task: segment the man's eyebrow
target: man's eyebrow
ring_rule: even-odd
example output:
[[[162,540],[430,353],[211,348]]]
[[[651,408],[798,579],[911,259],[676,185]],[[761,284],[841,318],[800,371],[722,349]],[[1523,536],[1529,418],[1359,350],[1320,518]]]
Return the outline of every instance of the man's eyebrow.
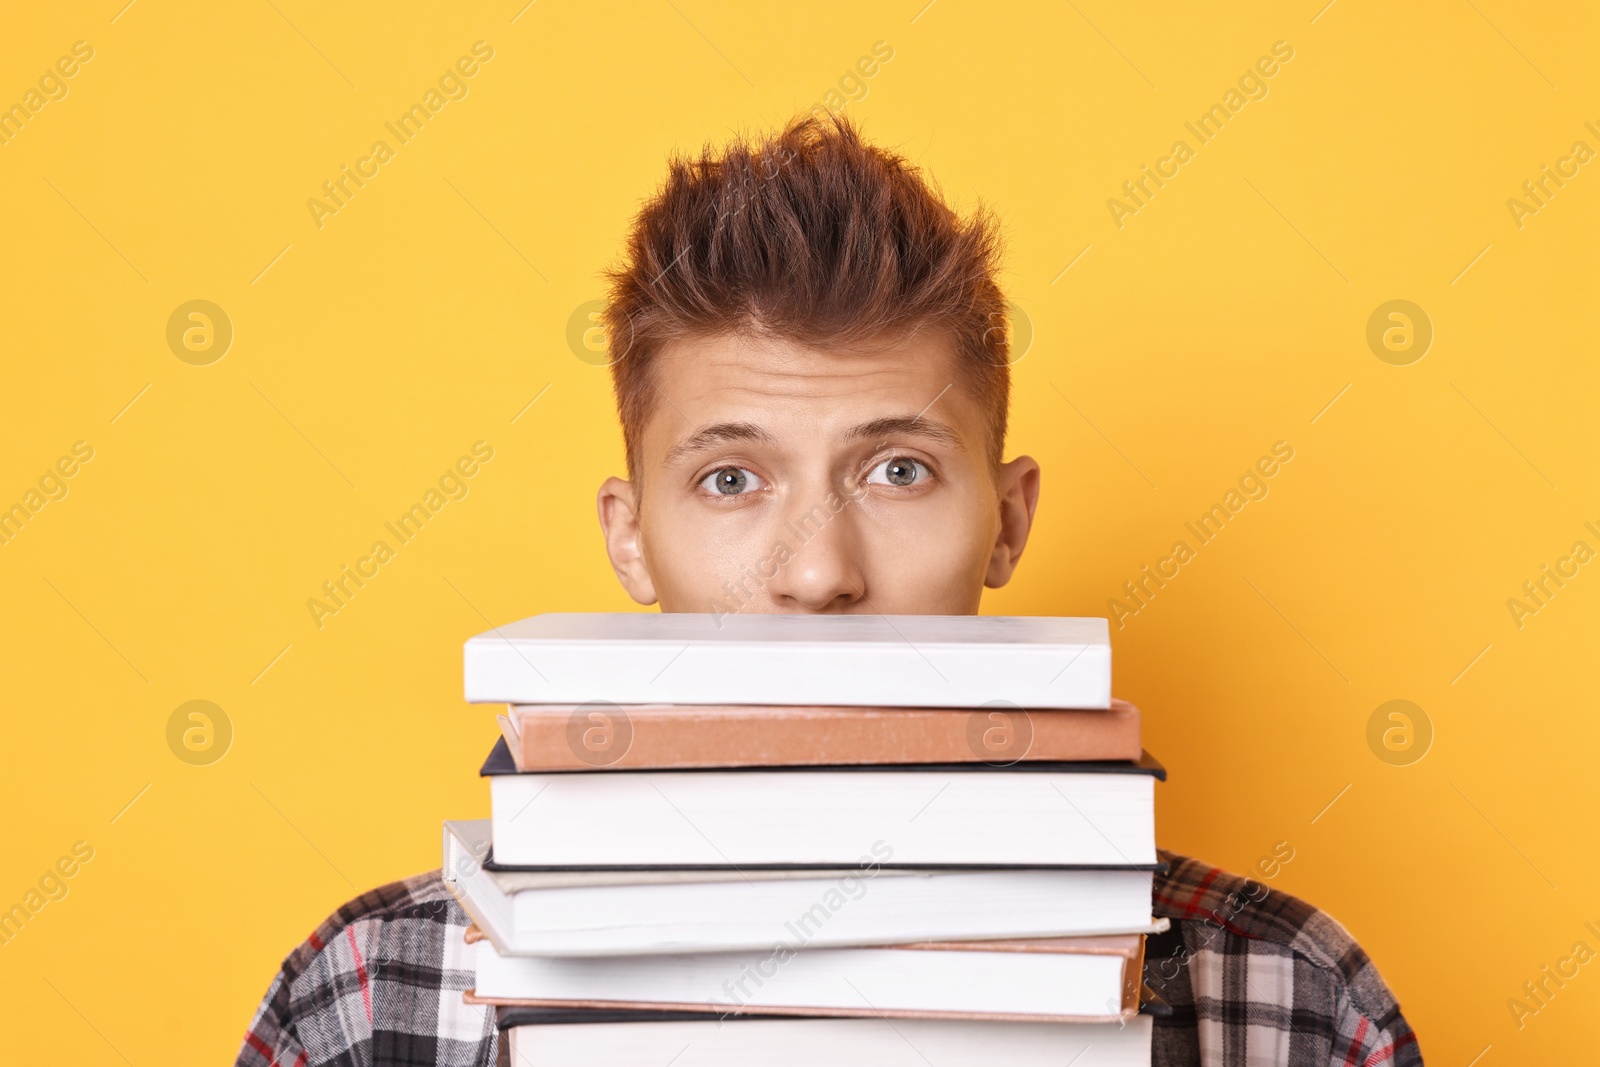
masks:
[[[702,428],[671,447],[666,454],[665,463],[671,464],[688,455],[705,450],[719,443],[748,442],[775,448],[778,443],[774,436],[755,424],[746,422],[725,422],[710,425]]]
[[[922,415],[882,417],[853,427],[843,435],[846,441],[875,441],[892,437],[921,437],[942,443],[958,449],[964,449],[964,443],[958,434],[946,425]]]

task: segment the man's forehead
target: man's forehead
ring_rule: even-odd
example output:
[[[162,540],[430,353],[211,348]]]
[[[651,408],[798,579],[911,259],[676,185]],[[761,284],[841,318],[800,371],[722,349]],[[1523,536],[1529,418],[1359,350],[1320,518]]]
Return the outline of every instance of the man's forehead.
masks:
[[[915,414],[884,416],[834,427],[831,435],[836,443],[843,445],[862,444],[871,445],[890,438],[919,441],[929,445],[940,445],[963,450],[966,446],[960,432],[940,419],[920,412]],[[668,465],[725,444],[737,443],[771,449],[781,449],[786,443],[781,435],[759,422],[741,421],[722,421],[699,426],[687,432],[667,449],[663,464]],[[814,443],[816,435],[808,435],[807,443]]]
[[[833,346],[811,345],[775,337],[746,334],[730,334],[707,338],[683,338],[668,344],[657,356],[660,380],[703,392],[751,390],[769,393],[828,394],[871,388],[907,391],[934,379],[951,379],[956,367],[952,348],[944,334],[925,332],[909,337],[875,342],[870,346]]]
[[[982,432],[981,413],[958,384],[953,351],[941,336],[930,335],[864,349],[824,349],[781,340],[733,336],[675,341],[660,352],[656,369],[662,395],[650,420],[654,444],[667,450],[666,462],[720,443],[736,441],[771,445],[788,430],[811,430],[845,441],[902,434],[921,435],[934,443],[977,448],[966,436]]]

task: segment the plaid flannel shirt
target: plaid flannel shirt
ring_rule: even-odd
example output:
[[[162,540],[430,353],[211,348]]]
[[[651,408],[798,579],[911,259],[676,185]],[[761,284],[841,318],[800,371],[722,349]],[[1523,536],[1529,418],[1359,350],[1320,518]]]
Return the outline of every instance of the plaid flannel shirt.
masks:
[[[1280,1064],[1290,1067],[1409,1067],[1423,1063],[1415,1037],[1369,957],[1334,919],[1300,900],[1185,857],[1162,851],[1168,870],[1153,878],[1153,914],[1171,919],[1172,928],[1148,939],[1144,982],[1172,1007],[1172,1014],[1154,1019],[1154,1067],[1238,1067]],[[493,1067],[504,1059],[491,1010],[460,999],[475,980],[463,934],[470,920],[435,871],[377,888],[342,906],[286,958],[249,1026],[235,1067]]]

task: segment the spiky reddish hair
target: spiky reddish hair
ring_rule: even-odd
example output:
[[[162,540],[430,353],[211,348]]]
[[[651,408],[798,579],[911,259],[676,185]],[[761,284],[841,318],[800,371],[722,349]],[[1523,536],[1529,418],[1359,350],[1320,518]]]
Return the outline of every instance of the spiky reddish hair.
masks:
[[[818,347],[870,347],[924,330],[945,331],[954,343],[966,381],[989,415],[991,462],[999,464],[1005,437],[1010,383],[1005,301],[996,280],[1001,249],[997,220],[981,203],[965,221],[945,203],[936,186],[899,154],[866,144],[848,118],[807,113],[791,120],[779,134],[758,142],[735,136],[719,154],[708,144],[697,158],[673,156],[664,185],[640,210],[627,240],[624,263],[603,273],[611,288],[604,322],[611,345],[613,381],[631,476],[639,476],[641,430],[659,401],[654,359],[665,344],[678,338],[748,332]]]

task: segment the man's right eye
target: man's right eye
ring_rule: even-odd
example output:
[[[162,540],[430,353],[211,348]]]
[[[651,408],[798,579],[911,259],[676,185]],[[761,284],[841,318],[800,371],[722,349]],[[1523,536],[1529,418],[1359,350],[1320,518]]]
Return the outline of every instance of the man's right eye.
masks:
[[[699,484],[708,491],[721,495],[741,495],[764,487],[764,483],[755,473],[743,468],[727,467],[711,472]]]

